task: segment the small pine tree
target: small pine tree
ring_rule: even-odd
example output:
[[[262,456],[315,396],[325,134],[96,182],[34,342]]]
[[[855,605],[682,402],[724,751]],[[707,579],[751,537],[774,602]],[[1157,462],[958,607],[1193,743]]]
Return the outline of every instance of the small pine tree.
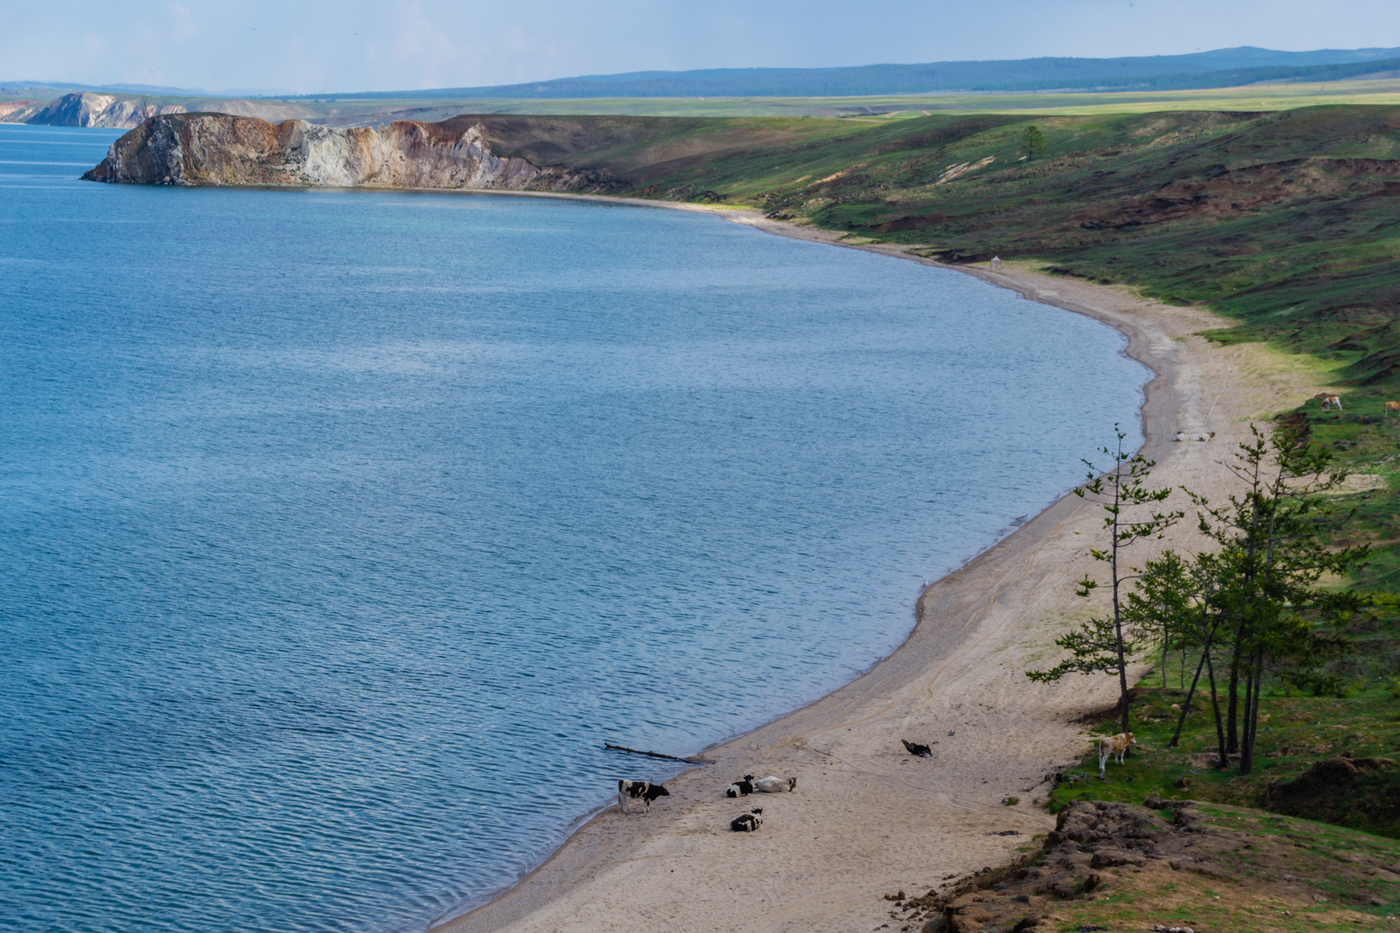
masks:
[[[1116,675],[1120,689],[1119,707],[1121,732],[1129,732],[1129,694],[1127,668],[1146,642],[1133,628],[1122,589],[1125,582],[1134,577],[1122,563],[1124,549],[1141,540],[1161,537],[1162,533],[1184,515],[1183,511],[1161,511],[1155,507],[1169,497],[1172,487],[1149,488],[1146,481],[1155,462],[1123,450],[1126,434],[1115,424],[1116,447],[1099,449],[1112,463],[1107,473],[1087,460],[1083,461],[1089,468],[1088,482],[1073,491],[1081,498],[1092,497],[1104,509],[1104,528],[1108,535],[1108,547],[1088,549],[1093,558],[1108,565],[1111,602],[1109,614],[1092,618],[1054,641],[1070,655],[1054,668],[1025,672],[1033,682],[1054,682],[1071,673]],[[1077,595],[1088,598],[1099,584],[1088,576],[1078,584]]]
[[[1019,137],[1020,147],[1028,160],[1045,153],[1048,148],[1045,138],[1039,129],[1034,125],[1028,125],[1021,132]]]

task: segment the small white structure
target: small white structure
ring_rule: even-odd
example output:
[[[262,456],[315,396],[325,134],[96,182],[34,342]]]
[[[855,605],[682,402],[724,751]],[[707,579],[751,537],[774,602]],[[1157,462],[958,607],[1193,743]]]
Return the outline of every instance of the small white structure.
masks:
[[[994,256],[990,261],[990,267],[994,269],[1000,269],[1002,265],[1002,262],[999,256]]]

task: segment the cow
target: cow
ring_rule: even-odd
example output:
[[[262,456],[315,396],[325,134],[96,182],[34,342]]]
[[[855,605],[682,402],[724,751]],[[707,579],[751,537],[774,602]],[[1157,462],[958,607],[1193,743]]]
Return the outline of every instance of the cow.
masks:
[[[1187,436],[1185,432],[1178,431],[1175,435],[1173,439],[1174,442],[1183,442],[1187,440]]]
[[[754,775],[745,775],[743,778],[730,784],[725,791],[725,796],[729,798],[735,798],[739,796],[748,795],[755,792],[754,781]]]
[[[649,808],[653,800],[663,796],[670,796],[669,792],[663,785],[640,781],[618,780],[618,801],[621,812],[626,813],[626,799],[641,799],[644,803],[644,812],[649,812]]]
[[[753,782],[754,791],[764,793],[770,793],[791,792],[795,791],[797,781],[795,777],[785,779],[774,776],[768,776]]]
[[[910,754],[918,757],[931,758],[932,756],[931,747],[926,744],[912,743],[907,740],[901,739],[902,744]]]
[[[1195,435],[1195,440],[1201,442],[1207,442],[1214,438],[1216,432],[1210,431],[1212,432],[1206,432]]]
[[[1400,413],[1400,401],[1385,401],[1384,406],[1383,417],[1388,417],[1393,412]]]
[[[1342,410],[1342,405],[1339,396],[1322,394],[1314,397],[1321,400],[1321,411],[1326,412],[1334,408],[1338,410]]]
[[[1100,770],[1100,779],[1105,778],[1106,764],[1110,758],[1116,758],[1117,763],[1123,764],[1123,759],[1129,747],[1136,744],[1134,733],[1128,732],[1109,737],[1096,738],[1092,740],[1096,744],[1099,756]]]
[[[739,815],[731,821],[731,830],[737,832],[755,832],[762,824],[762,808],[753,808],[750,812]]]

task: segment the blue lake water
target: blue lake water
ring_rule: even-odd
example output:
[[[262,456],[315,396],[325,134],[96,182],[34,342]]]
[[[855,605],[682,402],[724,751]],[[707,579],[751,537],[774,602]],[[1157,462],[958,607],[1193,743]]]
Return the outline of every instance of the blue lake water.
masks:
[[[777,238],[713,218],[659,209],[476,195],[147,188],[78,182],[116,132],[0,126],[0,928],[34,931],[413,931],[489,896],[547,854],[620,777],[666,777],[667,769],[603,750],[603,741],[689,753],[802,705],[868,668],[908,634],[918,589],[1066,491],[1118,419],[1135,435],[1145,370],[1121,355],[1125,340],[1111,329],[957,274],[868,254]]]

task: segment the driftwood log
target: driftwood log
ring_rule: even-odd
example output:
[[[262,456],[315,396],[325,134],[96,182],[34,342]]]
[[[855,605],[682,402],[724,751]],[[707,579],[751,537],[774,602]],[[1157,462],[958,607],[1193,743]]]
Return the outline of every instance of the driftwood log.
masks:
[[[699,764],[714,764],[712,760],[697,756],[684,757],[651,751],[640,750],[605,742],[605,748],[616,751],[662,759]]]

